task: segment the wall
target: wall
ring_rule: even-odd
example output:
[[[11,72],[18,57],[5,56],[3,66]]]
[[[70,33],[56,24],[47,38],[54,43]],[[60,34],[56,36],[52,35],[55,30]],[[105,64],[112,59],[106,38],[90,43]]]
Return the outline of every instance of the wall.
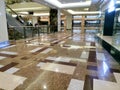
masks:
[[[0,0],[0,48],[5,46],[9,44],[8,41],[8,34],[7,29],[6,16],[5,8],[5,4],[4,0]]]

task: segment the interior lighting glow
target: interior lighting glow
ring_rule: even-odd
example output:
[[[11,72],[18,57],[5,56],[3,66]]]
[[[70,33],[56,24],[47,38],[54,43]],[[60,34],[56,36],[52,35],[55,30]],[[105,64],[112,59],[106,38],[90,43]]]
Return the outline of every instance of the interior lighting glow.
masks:
[[[57,7],[61,8],[74,7],[81,7],[90,6],[91,5],[91,1],[82,2],[72,3],[63,4],[57,0],[44,0],[47,2]]]
[[[102,12],[100,11],[96,11],[92,12],[94,11],[84,12],[76,12],[72,10],[68,9],[70,10],[66,10],[71,14],[100,14]]]

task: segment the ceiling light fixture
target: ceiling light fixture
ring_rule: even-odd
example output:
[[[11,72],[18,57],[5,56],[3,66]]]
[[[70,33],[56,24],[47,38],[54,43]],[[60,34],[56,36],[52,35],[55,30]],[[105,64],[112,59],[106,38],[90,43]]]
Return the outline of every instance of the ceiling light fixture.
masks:
[[[76,7],[83,7],[90,6],[91,5],[91,1],[81,2],[73,3],[63,4],[57,0],[44,0],[47,2],[59,8],[63,8]]]
[[[49,13],[34,13],[33,16],[49,16]]]
[[[77,14],[100,14],[102,12],[100,11],[95,11],[83,12],[76,12],[72,10],[68,9],[70,10],[67,10],[69,13],[74,15]]]

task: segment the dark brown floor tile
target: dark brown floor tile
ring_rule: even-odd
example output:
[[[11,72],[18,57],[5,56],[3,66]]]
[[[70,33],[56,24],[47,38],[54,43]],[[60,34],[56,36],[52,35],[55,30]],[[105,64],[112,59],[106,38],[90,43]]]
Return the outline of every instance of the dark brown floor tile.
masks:
[[[98,71],[97,66],[92,66],[88,65],[87,68],[89,70],[93,70],[97,71],[97,69]]]
[[[110,69],[111,74],[112,73],[117,72],[115,73],[120,73],[120,70],[118,69]]]
[[[4,54],[0,53],[0,56],[3,56],[13,58],[17,56],[18,55],[12,55]]]
[[[1,68],[0,69],[1,72],[3,72],[7,70],[12,67],[16,66],[18,63],[12,62],[11,63]]]
[[[96,51],[90,51],[89,53],[88,62],[97,62],[96,59]]]
[[[98,79],[98,77],[94,76],[86,75],[84,85],[84,89],[82,90],[93,90],[93,79]]]
[[[64,43],[63,47],[70,47],[70,45],[65,45]]]
[[[76,68],[73,74],[73,77],[72,78],[81,80],[85,80],[85,77],[87,72],[86,68],[86,64],[78,63],[80,64],[77,64]]]
[[[21,60],[26,60],[30,58],[27,57],[22,57]]]
[[[91,46],[95,46],[95,42],[91,42]]]
[[[43,47],[43,48],[32,54],[36,54],[35,55],[43,51],[49,47]]]
[[[69,63],[65,62],[57,61],[45,59],[46,60],[40,62],[45,62],[46,63],[47,62],[59,64],[68,65],[72,66],[76,66],[78,64],[67,62]]]

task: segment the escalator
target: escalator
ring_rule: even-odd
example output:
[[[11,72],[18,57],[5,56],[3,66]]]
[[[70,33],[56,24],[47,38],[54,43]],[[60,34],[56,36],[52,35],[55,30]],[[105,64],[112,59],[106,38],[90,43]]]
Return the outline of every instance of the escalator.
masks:
[[[16,15],[16,18],[12,17],[12,15],[7,11],[7,13],[6,13],[6,18],[7,18],[7,25],[8,25],[8,28],[11,28],[12,27],[14,30],[15,33],[18,33],[23,36],[22,37],[30,37],[32,35],[31,33],[32,33],[32,29],[34,28],[31,26],[31,27],[30,26],[27,26],[27,23],[23,20],[21,16],[18,15],[16,12],[11,9],[9,6],[6,5],[6,8],[9,9],[9,11],[10,11]],[[8,29],[8,30],[10,30]],[[9,31],[8,32],[9,32]]]

